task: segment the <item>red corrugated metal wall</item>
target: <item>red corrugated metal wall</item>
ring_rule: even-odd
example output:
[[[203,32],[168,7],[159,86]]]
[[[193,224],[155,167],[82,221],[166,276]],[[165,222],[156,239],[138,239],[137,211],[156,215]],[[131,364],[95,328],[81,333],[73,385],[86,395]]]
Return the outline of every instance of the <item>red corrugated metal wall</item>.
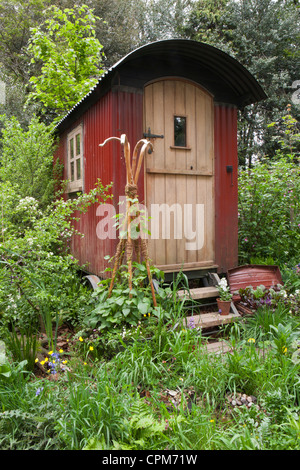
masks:
[[[125,195],[126,174],[123,153],[120,143],[115,141],[107,143],[103,148],[98,146],[106,139],[113,136],[120,137],[124,132],[130,141],[132,150],[135,144],[142,136],[143,94],[132,92],[122,92],[117,90],[109,92],[89,109],[82,118],[84,137],[84,192],[90,192],[99,177],[104,185],[113,182],[112,192],[113,200],[107,202],[113,204],[116,213],[120,213],[119,198]],[[79,232],[84,234],[84,239],[74,235],[72,242],[72,252],[82,265],[88,263],[87,270],[102,277],[104,269],[110,266],[104,258],[107,255],[114,256],[118,240],[109,238],[100,240],[97,234],[97,225],[104,217],[108,217],[108,213],[103,213],[100,217],[96,212],[98,206],[92,205],[86,214],[80,216],[80,220],[76,224],[76,228]],[[139,182],[139,193],[143,199],[144,182],[142,177]]]
[[[219,266],[218,271],[223,273],[232,268],[236,267],[238,263],[238,167],[237,144],[237,108],[224,105],[215,105],[215,122],[214,129],[215,135],[214,139],[215,145],[215,229],[215,240],[216,264]],[[227,172],[227,166],[232,166],[232,173]]]

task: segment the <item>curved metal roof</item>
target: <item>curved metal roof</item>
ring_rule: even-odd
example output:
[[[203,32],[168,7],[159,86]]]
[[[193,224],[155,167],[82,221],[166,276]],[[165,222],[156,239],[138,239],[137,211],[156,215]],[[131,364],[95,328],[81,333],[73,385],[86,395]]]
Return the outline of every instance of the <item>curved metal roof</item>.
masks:
[[[185,39],[172,39],[153,42],[140,47],[126,55],[101,76],[98,82],[68,113],[57,125],[58,130],[66,127],[77,118],[114,85],[128,86],[142,89],[147,82],[167,76],[180,77],[192,80],[208,90],[214,97],[214,101],[231,104],[241,107],[263,100],[267,97],[262,88],[250,72],[235,59],[224,52],[207,44]]]

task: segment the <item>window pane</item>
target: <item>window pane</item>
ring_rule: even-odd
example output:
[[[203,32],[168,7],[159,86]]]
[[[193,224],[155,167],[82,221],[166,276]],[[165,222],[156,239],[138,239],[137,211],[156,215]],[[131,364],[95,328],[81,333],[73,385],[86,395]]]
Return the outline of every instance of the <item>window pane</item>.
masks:
[[[175,116],[174,119],[174,144],[175,146],[186,147],[186,119],[185,117]]]
[[[70,158],[71,160],[74,156],[74,140],[75,139],[71,138],[69,143],[70,147]]]
[[[74,181],[74,162],[71,162],[70,168],[71,172],[71,181]]]
[[[80,134],[77,134],[76,137],[76,155],[80,155],[81,151],[80,150]]]
[[[81,160],[80,158],[76,160],[76,167],[77,179],[78,181],[81,177]]]

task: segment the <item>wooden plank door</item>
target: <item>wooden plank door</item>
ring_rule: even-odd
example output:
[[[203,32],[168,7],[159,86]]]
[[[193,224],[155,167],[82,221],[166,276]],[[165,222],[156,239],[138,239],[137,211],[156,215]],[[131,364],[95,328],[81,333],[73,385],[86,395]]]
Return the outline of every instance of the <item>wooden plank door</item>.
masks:
[[[213,101],[211,95],[193,83],[175,79],[165,79],[146,85],[144,95],[144,132],[164,136],[151,139],[154,147],[153,153],[147,155],[145,165],[145,185],[146,205],[148,210],[150,235],[149,249],[152,262],[165,271],[196,269],[200,267],[208,267],[214,265],[214,177],[213,120]]]

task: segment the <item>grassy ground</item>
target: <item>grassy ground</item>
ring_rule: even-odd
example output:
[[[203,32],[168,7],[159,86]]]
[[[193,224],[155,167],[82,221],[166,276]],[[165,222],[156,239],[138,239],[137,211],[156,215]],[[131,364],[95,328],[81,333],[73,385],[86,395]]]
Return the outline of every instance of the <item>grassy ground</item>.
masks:
[[[221,334],[231,347],[231,352],[222,355],[208,354],[205,346],[206,340],[197,329],[186,330],[182,328],[172,331],[169,326],[150,318],[140,326],[103,334],[86,338],[65,335],[63,339],[68,345],[54,358],[50,351],[42,367],[51,369],[55,374],[41,374],[41,368],[34,366],[34,373],[26,371],[26,364],[19,361],[11,362],[8,375],[3,368],[0,380],[0,449],[50,449],[64,449],[199,450],[262,450],[299,449],[300,426],[299,409],[299,318],[279,306],[275,311],[265,308],[259,309],[256,315],[225,328]],[[240,394],[254,397],[253,406],[232,406],[228,398]]]

